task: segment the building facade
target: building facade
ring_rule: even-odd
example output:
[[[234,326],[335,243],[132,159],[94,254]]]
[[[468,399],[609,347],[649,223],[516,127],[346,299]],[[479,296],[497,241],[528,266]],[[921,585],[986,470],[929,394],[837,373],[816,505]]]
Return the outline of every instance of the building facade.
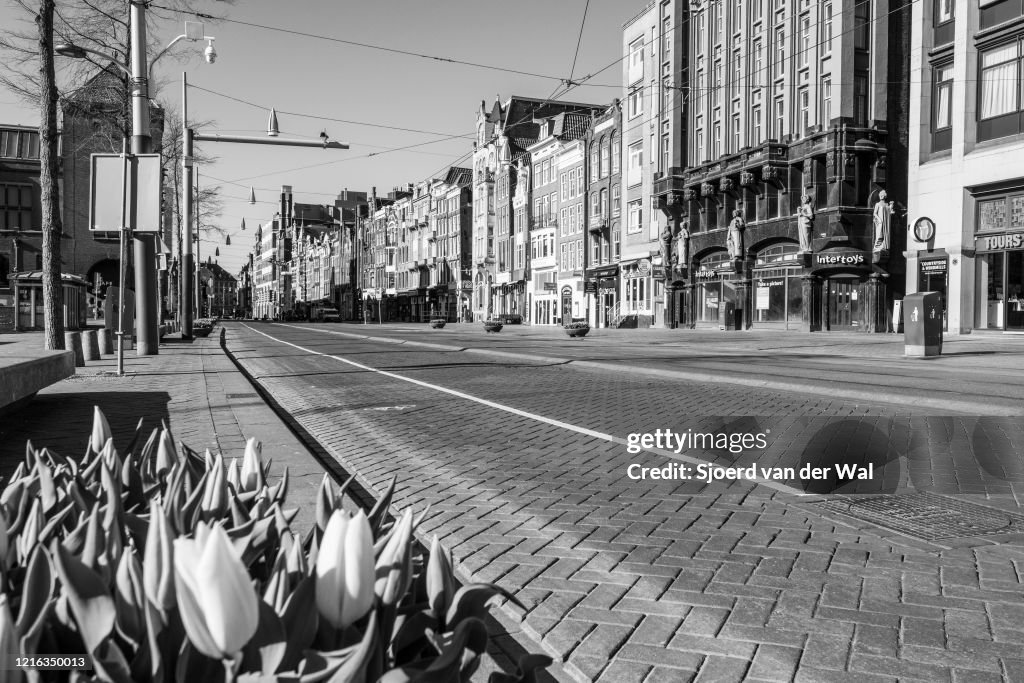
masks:
[[[914,4],[911,48],[908,225],[906,292],[936,291],[944,295],[946,332],[961,335],[975,331],[1024,332],[1024,130],[1022,126],[1021,73],[1024,12],[1020,2],[947,0]]]
[[[620,292],[619,263],[621,256],[622,224],[621,143],[620,133],[622,118],[621,101],[617,99],[606,110],[594,118],[587,132],[582,174],[577,170],[575,187],[571,173],[569,179],[569,194],[574,195],[585,190],[587,199],[583,202],[586,219],[586,233],[584,290],[588,297],[589,321],[593,327],[607,327],[612,323],[619,308]]]
[[[676,255],[678,266],[670,283],[678,322],[690,326],[882,332],[890,329],[893,300],[903,297],[905,270],[903,217],[906,198],[909,81],[908,66],[910,2],[858,0],[737,0],[693,5],[688,18],[686,83],[693,94],[681,120],[687,135],[686,169],[669,170],[656,189],[663,212],[678,217],[679,227],[665,247]]]

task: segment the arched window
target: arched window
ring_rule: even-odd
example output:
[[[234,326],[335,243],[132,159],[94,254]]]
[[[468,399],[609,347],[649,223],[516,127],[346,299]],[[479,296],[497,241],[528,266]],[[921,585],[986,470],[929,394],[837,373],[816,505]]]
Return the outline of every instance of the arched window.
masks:
[[[799,245],[791,243],[782,243],[769,246],[758,252],[755,262],[755,267],[788,262],[794,262],[798,259]]]

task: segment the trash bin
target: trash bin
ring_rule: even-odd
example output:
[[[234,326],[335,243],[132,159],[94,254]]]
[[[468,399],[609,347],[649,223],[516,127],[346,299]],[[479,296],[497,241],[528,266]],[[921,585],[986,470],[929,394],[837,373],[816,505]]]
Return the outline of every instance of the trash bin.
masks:
[[[725,330],[737,330],[736,317],[736,310],[734,302],[721,301],[719,304],[719,311],[720,329]]]
[[[941,292],[920,292],[906,295],[903,301],[903,310],[905,345],[905,355],[914,357],[941,356],[943,336],[943,310]]]

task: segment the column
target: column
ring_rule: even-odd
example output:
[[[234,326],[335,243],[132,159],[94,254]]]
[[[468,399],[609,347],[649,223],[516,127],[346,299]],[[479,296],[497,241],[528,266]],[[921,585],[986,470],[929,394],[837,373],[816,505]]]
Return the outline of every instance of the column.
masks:
[[[822,280],[814,275],[807,275],[802,278],[802,293],[803,301],[801,330],[805,332],[815,332],[823,330],[822,319]]]

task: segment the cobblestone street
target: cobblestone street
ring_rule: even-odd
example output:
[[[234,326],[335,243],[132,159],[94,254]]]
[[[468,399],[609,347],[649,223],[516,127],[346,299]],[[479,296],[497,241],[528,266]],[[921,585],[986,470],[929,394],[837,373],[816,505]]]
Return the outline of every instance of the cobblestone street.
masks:
[[[279,403],[345,467],[378,493],[397,475],[396,506],[432,507],[423,535],[438,534],[468,579],[496,582],[513,591],[528,608],[503,608],[578,680],[627,681],[728,680],[1024,680],[1024,600],[1022,536],[1012,524],[1003,535],[963,535],[927,542],[829,510],[794,482],[719,482],[630,480],[628,465],[661,466],[672,460],[655,449],[629,456],[625,435],[663,428],[747,431],[785,427],[787,436],[767,456],[778,460],[836,424],[821,451],[846,446],[842,457],[878,463],[882,474],[869,483],[838,482],[838,493],[938,493],[944,499],[984,503],[988,507],[1017,512],[1022,480],[1009,457],[989,464],[974,455],[980,435],[1020,453],[1019,420],[959,415],[892,399],[869,403],[738,385],[703,383],[529,360],[387,344],[283,326],[233,325],[227,346]],[[744,466],[748,455],[719,463]],[[695,463],[711,455],[690,454]]]

